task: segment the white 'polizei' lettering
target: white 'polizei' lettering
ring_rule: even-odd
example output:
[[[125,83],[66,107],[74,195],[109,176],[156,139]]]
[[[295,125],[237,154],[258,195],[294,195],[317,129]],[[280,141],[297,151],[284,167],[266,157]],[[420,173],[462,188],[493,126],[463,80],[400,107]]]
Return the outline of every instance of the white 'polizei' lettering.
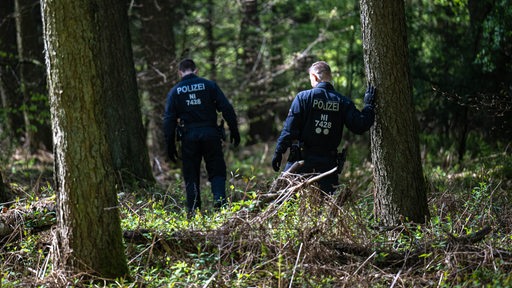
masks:
[[[339,111],[339,102],[330,101],[326,101],[315,99],[313,101],[313,108],[316,109],[326,111]]]
[[[177,89],[177,94],[186,93],[198,91],[205,90],[205,84],[203,83],[196,83],[198,84],[194,84],[179,86]]]

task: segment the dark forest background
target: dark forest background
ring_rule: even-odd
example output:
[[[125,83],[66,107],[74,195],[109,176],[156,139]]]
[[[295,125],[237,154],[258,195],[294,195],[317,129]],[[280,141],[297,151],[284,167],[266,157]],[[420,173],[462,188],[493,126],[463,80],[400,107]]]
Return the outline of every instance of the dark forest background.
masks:
[[[369,135],[344,134],[344,140],[350,149],[342,177],[341,196],[332,203],[321,202],[309,188],[290,192],[296,197],[274,210],[261,208],[268,203],[258,197],[280,184],[270,166],[270,158],[289,106],[298,91],[310,88],[307,69],[314,61],[325,60],[332,66],[335,89],[353,100],[359,108],[366,88],[359,1],[227,0],[173,0],[151,1],[126,1],[144,132],[156,185],[133,187],[127,183],[117,186],[128,264],[133,279],[120,280],[111,286],[128,287],[159,287],[167,285],[207,287],[212,283],[225,287],[283,287],[294,283],[303,287],[351,287],[355,286],[392,287],[471,287],[512,285],[511,271],[512,211],[510,204],[512,185],[512,4],[510,0],[405,0],[410,74],[431,218],[425,225],[405,223],[389,231],[373,222],[372,168]],[[40,2],[36,0],[0,0],[0,222],[0,286],[34,285],[51,286],[62,279],[47,271],[52,239],[50,228],[55,224],[55,203],[52,133]],[[169,163],[161,130],[166,94],[178,80],[177,63],[184,57],[193,58],[198,65],[199,75],[216,81],[233,104],[239,117],[242,139],[240,149],[226,149],[231,207],[221,213],[188,219],[182,212],[184,197],[178,164]],[[101,286],[102,279],[73,275],[63,283]],[[9,231],[4,224],[10,211],[24,222]],[[212,206],[207,193],[206,207]]]
[[[271,1],[267,2],[245,1],[175,1],[152,3],[129,2],[129,10],[134,57],[150,153],[154,157],[164,157],[163,141],[160,131],[165,95],[177,80],[176,63],[184,57],[193,57],[198,64],[200,75],[216,80],[233,103],[240,117],[246,144],[275,140],[291,100],[298,91],[309,87],[306,68],[314,61],[325,60],[333,67],[335,87],[360,105],[365,86],[358,5],[354,2],[324,1]],[[421,132],[422,146],[426,154],[445,153],[444,158],[452,165],[466,157],[475,157],[483,149],[495,149],[498,142],[508,144],[511,133],[511,31],[512,13],[506,0],[491,1],[406,1],[410,66],[413,81],[414,101]],[[33,153],[39,149],[52,150],[39,1],[2,1],[0,29],[1,92],[2,154],[8,158],[17,147],[24,147],[26,152]]]

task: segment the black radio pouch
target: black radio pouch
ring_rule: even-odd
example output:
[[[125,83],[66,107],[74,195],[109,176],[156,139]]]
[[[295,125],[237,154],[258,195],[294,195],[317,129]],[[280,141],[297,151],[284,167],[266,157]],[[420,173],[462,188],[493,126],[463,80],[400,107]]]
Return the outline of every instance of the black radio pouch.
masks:
[[[176,127],[176,139],[177,141],[181,141],[185,132],[185,128],[184,121],[180,119],[180,121]]]
[[[288,162],[294,162],[299,161],[303,159],[301,149],[302,151],[302,145],[299,143],[293,143],[290,148],[290,154],[289,152]]]

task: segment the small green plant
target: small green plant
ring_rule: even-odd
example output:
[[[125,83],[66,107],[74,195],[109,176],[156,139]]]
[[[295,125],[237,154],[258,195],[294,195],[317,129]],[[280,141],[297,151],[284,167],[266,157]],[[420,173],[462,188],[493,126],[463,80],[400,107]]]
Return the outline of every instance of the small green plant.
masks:
[[[335,197],[324,197],[313,186],[305,186],[293,191],[289,189],[296,184],[269,191],[277,174],[261,166],[263,156],[255,154],[236,163],[228,187],[230,199],[228,206],[218,211],[212,211],[211,200],[205,201],[204,210],[189,218],[184,208],[185,203],[182,179],[177,172],[165,187],[124,187],[119,196],[122,229],[139,237],[135,240],[126,238],[126,251],[131,277],[123,279],[92,281],[70,276],[68,283],[73,286],[90,287],[211,287],[358,287],[362,284],[375,287],[390,287],[395,279],[395,287],[506,287],[511,285],[510,246],[512,248],[510,194],[510,180],[504,170],[511,157],[489,157],[477,162],[466,161],[457,167],[447,167],[427,162],[424,171],[431,189],[429,195],[431,218],[428,223],[416,224],[405,222],[395,227],[380,227],[373,217],[373,199],[369,166],[355,167],[341,177],[342,185]],[[22,285],[37,271],[47,278],[51,269],[40,269],[49,256],[48,239],[34,229],[43,218],[56,217],[41,210],[23,222],[24,232],[0,243],[1,287],[13,287]],[[41,181],[38,189],[23,179],[39,179],[38,162],[24,161],[12,164],[10,188],[19,193],[12,209],[32,207],[31,204],[43,200],[55,201],[55,192],[50,181]],[[460,242],[482,231],[483,227],[492,227],[481,240]],[[205,199],[210,199],[209,190],[205,183]],[[274,201],[265,201],[274,193]],[[341,203],[344,193],[349,196]]]

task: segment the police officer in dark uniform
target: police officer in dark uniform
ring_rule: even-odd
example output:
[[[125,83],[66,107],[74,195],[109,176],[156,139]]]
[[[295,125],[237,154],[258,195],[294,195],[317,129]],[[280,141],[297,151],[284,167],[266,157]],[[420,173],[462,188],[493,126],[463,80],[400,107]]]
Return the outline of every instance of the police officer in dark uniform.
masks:
[[[305,163],[296,173],[322,173],[330,170],[338,165],[337,158],[338,153],[337,149],[341,141],[344,126],[356,134],[361,134],[370,129],[374,122],[375,115],[374,106],[375,88],[370,85],[365,93],[364,100],[365,105],[362,111],[358,110],[350,99],[338,93],[330,82],[332,78],[330,67],[325,61],[314,62],[309,69],[309,73],[312,89],[299,92],[293,101],[282,131],[278,140],[272,162],[273,169],[277,172],[280,168],[283,154],[290,148],[290,157],[286,166],[285,171],[296,161],[303,159]],[[321,190],[328,194],[333,194],[338,184],[338,177],[335,172],[317,181]]]
[[[197,69],[193,59],[184,59],[179,64],[178,70],[181,80],[168,92],[164,118],[164,133],[167,145],[168,154],[172,162],[176,162],[178,157],[175,141],[177,130],[182,142],[181,148],[183,165],[182,170],[186,188],[187,207],[189,214],[201,208],[200,189],[200,168],[202,159],[204,158],[214,200],[214,207],[218,208],[226,203],[225,185],[226,177],[226,166],[222,149],[223,131],[223,121],[221,128],[217,123],[217,112],[221,112],[230,129],[230,140],[236,148],[240,142],[240,136],[237,123],[237,119],[234,109],[222,91],[215,82],[196,75]]]

